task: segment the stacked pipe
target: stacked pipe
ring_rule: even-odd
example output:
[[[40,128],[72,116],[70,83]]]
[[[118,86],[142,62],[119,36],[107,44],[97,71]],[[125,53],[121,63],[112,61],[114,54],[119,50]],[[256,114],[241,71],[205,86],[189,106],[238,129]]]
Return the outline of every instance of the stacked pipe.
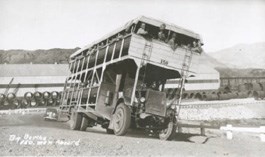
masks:
[[[205,100],[207,101],[220,100],[239,99],[251,97],[254,97],[256,100],[261,99],[265,99],[265,82],[261,82],[263,83],[248,83],[240,84],[237,89],[230,89],[229,87],[221,88],[217,91],[210,92],[196,91],[191,92],[185,91],[182,96],[182,100],[189,99]]]
[[[11,109],[20,108],[20,101],[17,99],[15,94],[13,93],[8,93],[5,99],[4,105],[5,107],[3,108],[7,109]]]
[[[34,94],[30,92],[26,92],[23,97],[17,97],[15,93],[8,93],[7,95],[3,94],[0,93],[0,109],[9,109],[24,108],[42,106],[58,106],[60,102],[61,97],[61,93],[56,91],[51,92],[51,93],[46,91],[42,93],[37,91]]]
[[[0,107],[4,105],[6,97],[5,95],[1,93],[0,96]]]
[[[34,95],[30,92],[26,92],[24,95],[24,100],[23,98],[22,103],[24,108],[29,107],[33,107],[37,105],[35,101],[34,100]]]
[[[58,106],[60,102],[61,94],[59,92],[55,91],[51,92],[52,93],[48,92],[44,92],[43,95],[44,102],[45,106]]]
[[[43,103],[43,99],[42,95],[43,97],[42,93],[41,93],[37,91],[38,92],[36,92],[33,94],[34,98],[34,100],[36,104],[35,106],[40,106],[44,105]]]
[[[53,107],[54,106],[58,106],[60,102],[61,95],[62,94],[56,91],[55,91],[51,93],[51,98]]]
[[[48,106],[49,104],[50,92],[47,92],[47,91],[43,93],[44,106]]]
[[[265,99],[265,82],[261,82],[263,83],[254,83],[253,86],[253,96],[256,100],[261,99]]]

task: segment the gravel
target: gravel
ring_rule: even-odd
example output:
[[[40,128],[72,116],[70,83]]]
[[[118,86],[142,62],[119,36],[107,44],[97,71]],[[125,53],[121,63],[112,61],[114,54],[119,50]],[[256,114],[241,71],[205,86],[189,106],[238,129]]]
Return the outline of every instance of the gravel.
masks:
[[[227,119],[231,120],[240,119],[253,119],[253,118],[257,119],[261,118],[265,118],[265,104],[256,103],[249,103],[249,104],[230,106],[226,106],[222,107],[220,106],[216,106],[205,108],[198,108],[200,109],[192,108],[182,108],[180,112],[180,119],[187,120],[222,120]]]
[[[262,156],[265,152],[265,143],[261,143],[258,137],[250,135],[245,136],[237,135],[232,141],[227,140],[219,130],[208,130],[206,136],[201,136],[196,133],[190,134],[178,134],[173,141],[162,141],[154,137],[150,137],[139,131],[131,131],[125,136],[116,136],[106,134],[104,130],[99,127],[93,128],[92,129],[88,128],[86,132],[76,131],[69,130],[68,122],[44,121],[41,114],[30,114],[28,115],[5,115],[0,117],[0,156],[15,156],[19,155],[26,156],[60,156],[64,155],[71,156],[77,155],[78,156],[129,156]],[[51,141],[50,144],[41,144],[37,145],[38,141]],[[25,139],[30,139],[31,143],[25,144]],[[15,142],[14,137],[19,140]]]

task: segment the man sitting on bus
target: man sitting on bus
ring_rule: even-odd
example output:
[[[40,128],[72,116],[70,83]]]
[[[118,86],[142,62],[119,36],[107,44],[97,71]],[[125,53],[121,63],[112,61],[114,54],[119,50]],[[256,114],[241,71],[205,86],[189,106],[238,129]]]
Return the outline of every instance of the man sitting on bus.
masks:
[[[193,41],[192,50],[198,53],[200,53],[204,50],[202,50],[200,41],[198,41],[198,43],[195,41]]]
[[[167,25],[163,24],[160,26],[160,30],[158,34],[158,40],[165,42],[166,38],[165,31],[166,26]]]
[[[168,43],[173,50],[175,50],[177,48],[177,44],[175,43],[176,37],[176,33],[173,33],[171,38],[168,42]]]
[[[140,28],[138,29],[137,34],[140,35],[145,36],[149,33],[145,30],[145,23],[142,23]]]
[[[93,45],[92,48],[91,53],[89,54],[94,55],[97,51],[97,45]]]
[[[198,53],[200,53],[200,55],[203,51],[202,47],[203,43],[201,43],[200,39],[197,43],[198,47]]]

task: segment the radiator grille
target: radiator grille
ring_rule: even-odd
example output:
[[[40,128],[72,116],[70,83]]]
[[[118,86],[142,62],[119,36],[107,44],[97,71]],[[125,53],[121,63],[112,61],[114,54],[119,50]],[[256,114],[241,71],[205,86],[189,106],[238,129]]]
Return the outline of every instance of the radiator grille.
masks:
[[[148,90],[147,93],[146,97],[145,112],[148,113],[160,116],[163,116],[163,118],[166,114],[166,94],[161,92],[152,90]]]

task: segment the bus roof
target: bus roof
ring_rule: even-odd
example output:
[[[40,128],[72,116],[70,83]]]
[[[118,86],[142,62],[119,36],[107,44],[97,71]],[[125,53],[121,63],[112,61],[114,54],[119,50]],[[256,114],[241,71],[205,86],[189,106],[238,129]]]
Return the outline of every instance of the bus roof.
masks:
[[[102,37],[101,39],[97,40],[78,50],[70,56],[70,58],[74,57],[79,54],[86,49],[87,49],[93,46],[94,45],[99,43],[124,30],[128,27],[139,22],[147,23],[148,24],[158,27],[162,24],[164,24],[166,25],[166,29],[174,32],[188,36],[193,38],[196,39],[200,40],[202,42],[200,35],[190,30],[186,29],[185,29],[174,24],[169,24],[160,20],[157,20],[149,17],[141,16],[137,18],[128,22],[123,26]]]

